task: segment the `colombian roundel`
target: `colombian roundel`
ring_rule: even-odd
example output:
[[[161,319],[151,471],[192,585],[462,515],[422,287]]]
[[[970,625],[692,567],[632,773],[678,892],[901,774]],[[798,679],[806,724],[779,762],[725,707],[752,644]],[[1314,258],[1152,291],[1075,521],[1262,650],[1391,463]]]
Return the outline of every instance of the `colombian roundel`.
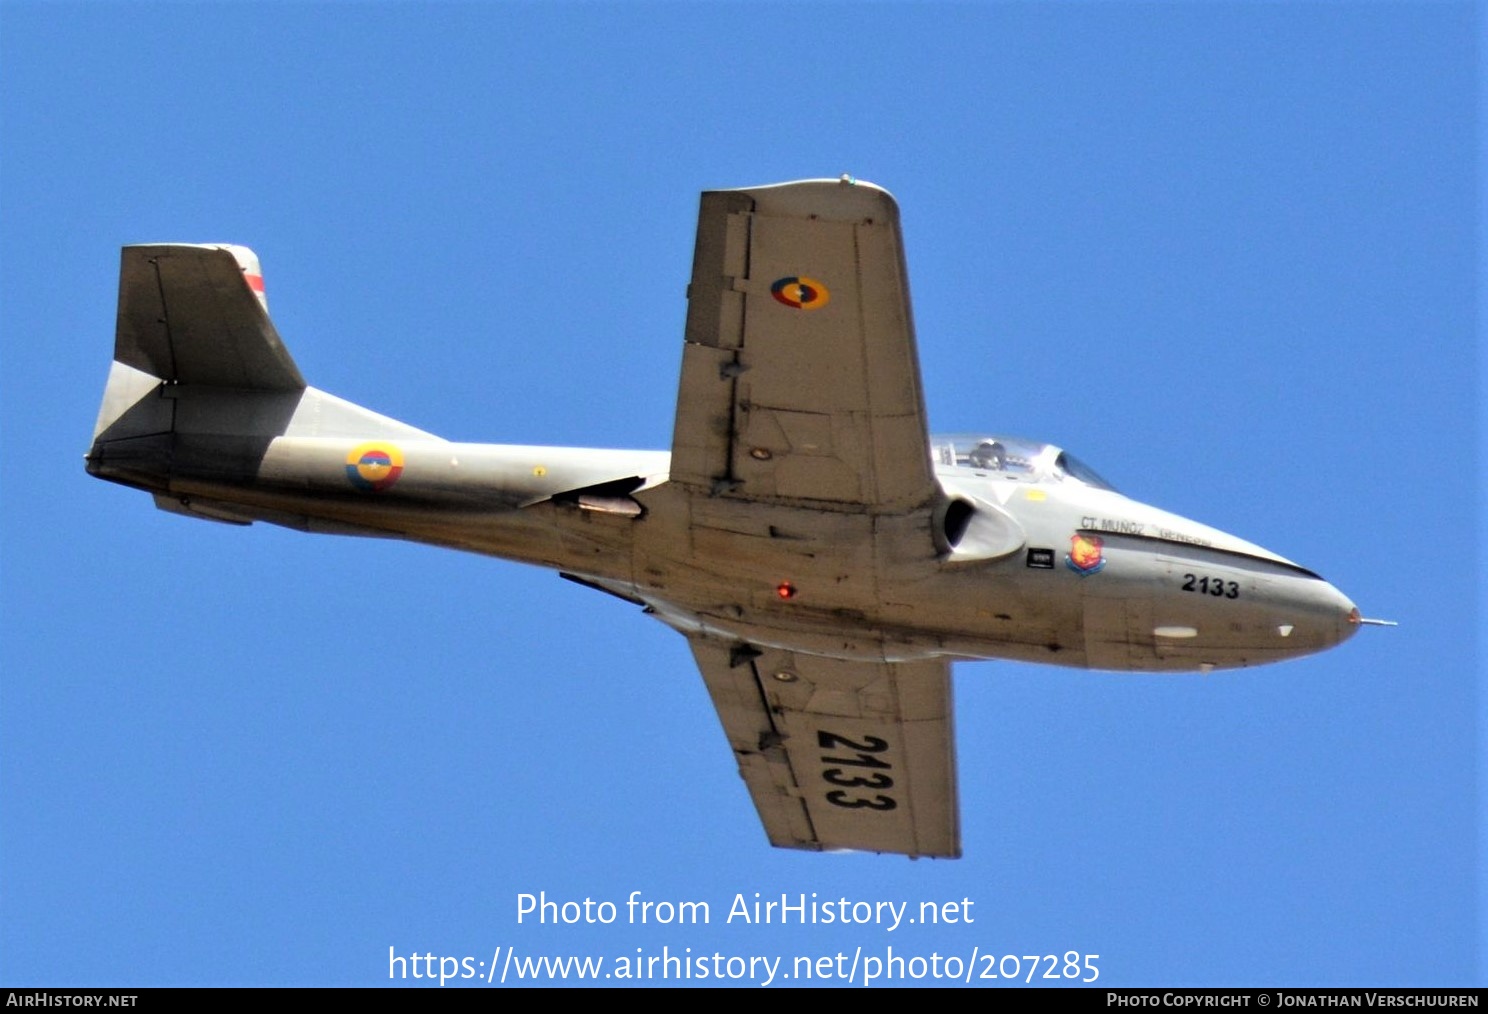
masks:
[[[373,492],[385,490],[395,483],[403,472],[404,460],[402,452],[393,444],[383,442],[362,444],[353,449],[346,458],[346,474],[352,485],[360,489]]]
[[[784,305],[795,309],[814,310],[825,306],[830,298],[828,290],[824,284],[814,279],[802,276],[790,276],[775,281],[771,286],[771,293],[774,299]]]

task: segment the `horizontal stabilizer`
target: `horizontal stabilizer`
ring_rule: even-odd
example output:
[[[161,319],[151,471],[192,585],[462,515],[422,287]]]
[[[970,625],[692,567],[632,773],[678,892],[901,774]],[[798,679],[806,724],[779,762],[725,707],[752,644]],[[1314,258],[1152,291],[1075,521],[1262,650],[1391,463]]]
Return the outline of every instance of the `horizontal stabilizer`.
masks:
[[[122,254],[115,360],[170,382],[259,391],[299,391],[307,385],[280,338],[258,293],[263,288],[255,254],[243,247],[174,244],[124,247]]]
[[[240,526],[252,525],[252,518],[232,509],[230,505],[221,507],[208,503],[196,503],[189,498],[157,493],[153,495],[155,504],[160,509],[170,513]]]

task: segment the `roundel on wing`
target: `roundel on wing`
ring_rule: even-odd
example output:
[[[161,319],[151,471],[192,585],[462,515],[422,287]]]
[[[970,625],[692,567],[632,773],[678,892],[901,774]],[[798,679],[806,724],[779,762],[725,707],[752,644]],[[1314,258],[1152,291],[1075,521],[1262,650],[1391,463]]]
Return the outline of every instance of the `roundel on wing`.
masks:
[[[776,280],[771,286],[772,297],[779,303],[795,309],[816,310],[829,303],[830,294],[826,286],[818,280],[803,276],[790,276]]]
[[[402,452],[397,446],[386,442],[360,444],[350,452],[346,459],[346,473],[349,481],[356,488],[372,492],[382,491],[392,486],[398,479],[403,471],[404,459]]]

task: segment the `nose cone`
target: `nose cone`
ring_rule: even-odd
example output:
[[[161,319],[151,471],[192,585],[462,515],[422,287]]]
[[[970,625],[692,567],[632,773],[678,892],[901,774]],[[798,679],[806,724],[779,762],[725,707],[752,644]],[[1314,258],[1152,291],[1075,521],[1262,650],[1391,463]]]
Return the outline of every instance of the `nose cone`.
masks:
[[[1359,630],[1360,612],[1354,603],[1334,586],[1325,583],[1327,592],[1333,600],[1332,610],[1337,622],[1337,635],[1334,644],[1342,643],[1350,638]]]
[[[1272,608],[1278,632],[1300,654],[1323,650],[1339,644],[1353,636],[1359,629],[1359,611],[1353,602],[1336,588],[1322,579],[1297,576],[1286,581]]]

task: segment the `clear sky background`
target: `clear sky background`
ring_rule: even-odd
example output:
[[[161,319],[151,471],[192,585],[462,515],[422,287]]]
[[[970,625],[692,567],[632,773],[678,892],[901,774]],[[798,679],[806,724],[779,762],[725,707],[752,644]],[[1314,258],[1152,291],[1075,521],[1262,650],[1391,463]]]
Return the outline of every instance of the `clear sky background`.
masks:
[[[9,454],[0,487],[0,985],[386,984],[389,950],[489,959],[497,946],[524,954],[802,956],[1099,953],[1100,985],[1364,985],[1480,983],[1478,639],[1482,631],[1479,340],[1475,315],[1480,9],[1466,3],[834,5],[0,4],[0,422]],[[1131,496],[1244,536],[1322,573],[1370,614],[1399,620],[1319,657],[1210,677],[1114,675],[997,662],[957,666],[955,700],[965,858],[950,863],[769,849],[683,639],[628,605],[522,566],[420,546],[218,526],[157,512],[143,494],[87,478],[82,465],[111,353],[120,245],[164,241],[245,243],[261,254],[273,317],[311,384],[455,440],[651,448],[669,446],[698,191],[849,172],[888,187],[900,201],[932,430],[1020,433],[1066,445]],[[971,901],[974,922],[952,926],[751,926],[724,922],[732,899]],[[519,893],[558,899],[708,901],[708,926],[517,924]]]

